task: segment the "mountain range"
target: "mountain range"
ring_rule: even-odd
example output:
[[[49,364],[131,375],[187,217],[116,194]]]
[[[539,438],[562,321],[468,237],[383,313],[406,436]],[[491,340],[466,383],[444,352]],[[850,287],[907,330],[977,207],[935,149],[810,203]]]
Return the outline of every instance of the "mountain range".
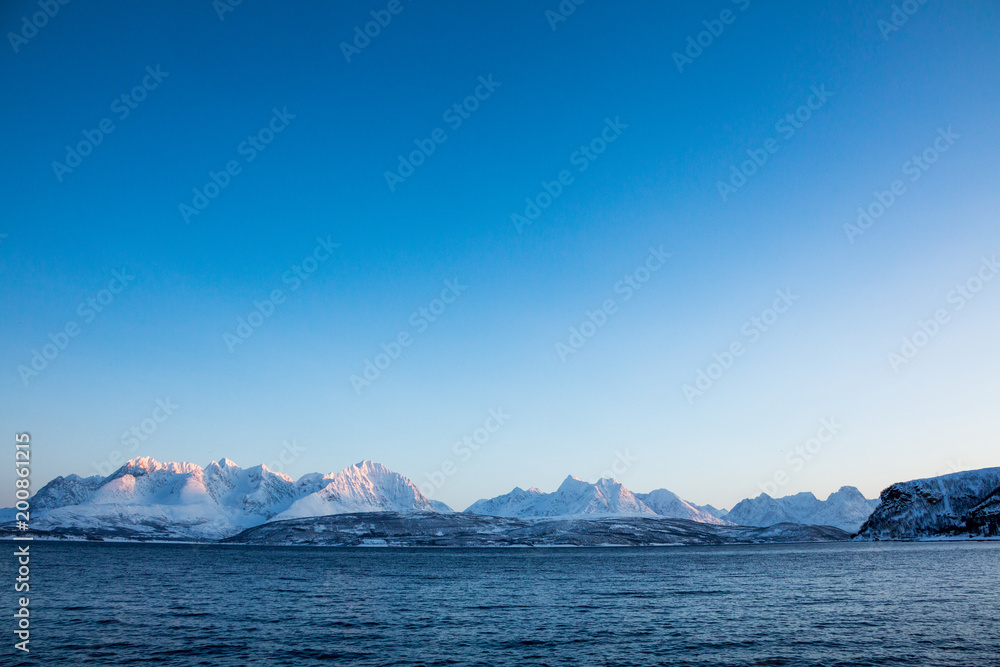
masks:
[[[454,514],[453,510],[441,502],[429,499],[406,477],[368,459],[337,473],[308,473],[297,480],[261,465],[245,469],[224,458],[203,468],[191,463],[162,463],[146,456],[132,459],[108,477],[71,475],[54,479],[39,490],[31,500],[32,529],[63,534],[116,536],[149,539],[222,539],[266,523],[338,515],[372,513],[418,514]],[[627,518],[674,519],[710,526],[736,526],[767,527],[779,524],[826,525],[854,534],[877,502],[868,500],[854,487],[845,487],[822,502],[809,493],[777,499],[764,495],[742,501],[731,512],[688,502],[666,489],[636,494],[614,479],[602,479],[593,484],[569,475],[555,492],[516,488],[508,494],[475,502],[462,514],[522,520]],[[0,520],[11,521],[12,510],[4,510]]]
[[[659,516],[692,520],[703,523],[726,525],[730,523],[707,509],[685,501],[666,489],[659,489],[646,494],[634,494],[615,479],[602,479],[593,484],[569,475],[555,492],[545,493],[536,488],[531,488],[526,491],[518,487],[504,495],[475,502],[465,512],[489,516],[519,518],[598,515],[641,516]]]
[[[743,500],[724,516],[727,520],[739,525],[763,527],[785,522],[820,525],[831,525],[849,532],[857,532],[866,519],[879,504],[879,500],[866,499],[856,487],[844,486],[824,501],[819,500],[814,494],[807,492],[776,499],[766,494],[762,494],[755,498]]]
[[[451,512],[447,506],[427,499],[407,478],[375,462],[365,460],[336,474],[310,473],[297,480],[261,465],[245,469],[224,458],[203,468],[191,463],[162,463],[147,457],[132,459],[108,477],[58,477],[38,491],[32,500],[32,527],[38,529],[114,530],[117,534],[153,537],[219,539],[268,521],[349,513],[389,511],[404,512]]]
[[[517,518],[602,515],[635,516],[656,516],[689,520],[709,524],[766,527],[781,523],[833,526],[855,534],[879,501],[866,499],[857,488],[845,486],[822,501],[809,492],[776,499],[766,494],[742,501],[729,511],[716,509],[710,505],[700,506],[684,500],[666,489],[658,489],[648,493],[632,493],[615,479],[603,479],[593,484],[570,475],[554,493],[545,493],[536,488],[525,490],[518,487],[507,494],[473,503],[465,512],[491,516]]]

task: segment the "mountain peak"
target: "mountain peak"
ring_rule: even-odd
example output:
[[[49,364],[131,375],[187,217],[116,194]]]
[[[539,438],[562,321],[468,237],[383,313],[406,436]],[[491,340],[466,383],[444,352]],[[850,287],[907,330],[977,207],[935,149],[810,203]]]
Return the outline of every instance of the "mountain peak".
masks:
[[[225,471],[231,473],[242,471],[242,468],[230,459],[224,457],[218,461],[213,460],[204,469],[206,473],[214,470]]]
[[[561,484],[556,492],[562,492],[574,489],[579,489],[592,486],[585,480],[572,475],[568,475]]]
[[[380,463],[369,459],[365,459],[353,465],[353,467],[363,472],[367,472],[384,473],[391,472],[387,467]]]
[[[140,468],[150,470],[159,468],[162,464],[151,457],[148,456],[144,457],[135,457],[126,461],[123,467],[132,468]]]
[[[125,475],[141,476],[160,471],[165,471],[178,474],[198,474],[203,472],[202,468],[195,464],[187,462],[160,462],[150,456],[144,457],[135,457],[129,460],[110,476],[113,478]]]
[[[57,477],[56,480],[63,479],[68,482],[82,482],[86,483],[95,482],[104,478],[100,475],[93,475],[86,478],[76,474],[70,474],[64,477]]]
[[[267,465],[262,463],[247,470],[252,476],[262,478],[269,476],[277,477],[288,482],[294,482],[292,477],[285,473],[271,470]],[[233,464],[232,470],[243,470]]]
[[[852,499],[860,499],[865,500],[863,493],[856,487],[851,486],[842,486],[837,491],[832,493],[828,496],[827,501],[841,499],[847,500]]]

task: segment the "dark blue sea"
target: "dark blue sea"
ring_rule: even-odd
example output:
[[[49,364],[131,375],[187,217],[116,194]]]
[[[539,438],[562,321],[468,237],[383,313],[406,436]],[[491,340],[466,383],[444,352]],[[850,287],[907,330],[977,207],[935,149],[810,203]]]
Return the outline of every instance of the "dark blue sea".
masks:
[[[13,649],[14,632],[6,632],[2,664],[51,665],[559,665],[784,666],[911,665],[981,667],[1000,664],[1000,543],[898,543],[646,548],[401,549],[381,548],[349,549],[38,542],[32,543],[30,657]],[[0,558],[6,609],[13,610],[14,558]]]

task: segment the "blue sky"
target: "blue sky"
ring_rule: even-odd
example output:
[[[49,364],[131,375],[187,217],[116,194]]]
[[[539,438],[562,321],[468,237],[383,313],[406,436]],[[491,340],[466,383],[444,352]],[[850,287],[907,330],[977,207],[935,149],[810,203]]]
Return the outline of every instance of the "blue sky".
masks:
[[[559,3],[243,3],[222,14],[207,2],[63,6],[36,31],[24,27],[39,4],[9,1],[0,11],[5,43],[0,52],[3,238],[0,246],[5,316],[0,323],[0,419],[6,432],[31,431],[36,485],[63,473],[93,474],[133,455],[206,464],[225,455],[244,466],[270,461],[291,475],[340,469],[364,458],[379,460],[457,508],[521,485],[553,490],[568,473],[594,480],[608,469],[635,491],[666,487],[695,502],[729,506],[774,482],[777,496],[808,490],[822,497],[848,483],[873,496],[894,481],[996,464],[999,281],[984,280],[1000,247],[996,228],[999,195],[1000,7],[986,3],[914,3],[904,22],[886,1],[846,7],[831,3],[582,3],[563,22],[551,19]],[[897,182],[898,195],[862,233],[845,229]],[[385,17],[375,36],[344,49],[369,22]],[[743,350],[725,369],[712,363],[735,343]],[[811,442],[827,419],[838,425],[832,439]],[[12,475],[4,475],[0,492],[12,497]],[[455,443],[478,436],[478,451]],[[740,185],[720,195],[720,182]]]

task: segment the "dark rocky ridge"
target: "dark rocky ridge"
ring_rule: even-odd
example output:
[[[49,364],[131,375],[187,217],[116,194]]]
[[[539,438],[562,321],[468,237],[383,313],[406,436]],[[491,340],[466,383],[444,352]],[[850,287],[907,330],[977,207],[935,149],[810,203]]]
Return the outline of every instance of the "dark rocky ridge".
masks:
[[[945,537],[992,537],[1000,534],[1000,468],[989,468],[894,484],[882,492],[880,504],[860,529],[858,538],[867,540],[936,538]]]
[[[603,546],[716,545],[750,543],[841,541],[851,538],[849,533],[829,526],[812,526],[796,524],[780,524],[766,528],[714,525],[679,519],[631,517],[524,519],[465,514],[436,514],[360,513],[268,522],[221,541],[225,543],[260,545],[284,545],[344,547],[365,545],[471,547],[545,546]]]

